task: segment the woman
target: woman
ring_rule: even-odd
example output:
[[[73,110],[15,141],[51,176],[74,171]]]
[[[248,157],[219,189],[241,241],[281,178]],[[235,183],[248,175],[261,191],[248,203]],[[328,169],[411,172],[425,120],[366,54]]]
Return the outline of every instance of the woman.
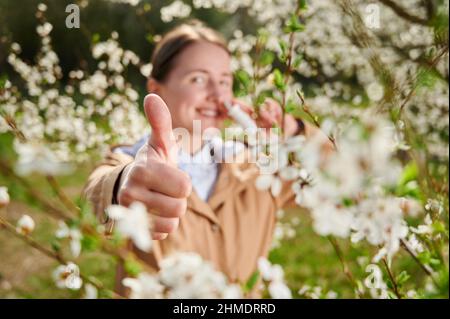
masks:
[[[198,155],[210,154],[209,146],[200,137],[207,128],[222,128],[227,115],[224,102],[232,102],[248,112],[250,108],[233,98],[230,65],[231,58],[224,40],[214,31],[198,23],[181,25],[164,36],[158,44],[152,57],[153,70],[147,84],[149,93],[144,102],[145,113],[152,130],[151,137],[145,137],[134,146],[113,148],[103,163],[90,176],[85,191],[86,195],[92,202],[98,215],[112,227],[104,212],[109,205],[116,203],[126,206],[137,200],[145,204],[152,218],[152,234],[154,241],[152,252],[146,253],[134,248],[136,253],[143,261],[156,268],[162,257],[174,251],[193,251],[210,261],[233,282],[245,282],[256,269],[258,257],[268,255],[275,223],[275,211],[293,201],[294,196],[288,185],[284,185],[280,196],[274,198],[269,191],[259,191],[255,186],[256,174],[239,175],[235,173],[254,165],[250,163],[217,163],[213,161],[197,161]],[[269,128],[281,122],[281,108],[274,100],[268,100],[262,107],[257,119],[259,127]],[[172,132],[172,128],[185,128],[190,134],[190,148],[183,146],[178,151]],[[310,131],[310,127],[304,127],[288,114],[285,118],[285,130],[287,135]],[[120,282],[124,272],[118,271],[118,293],[123,293]],[[194,129],[194,120],[201,120],[201,131]]]

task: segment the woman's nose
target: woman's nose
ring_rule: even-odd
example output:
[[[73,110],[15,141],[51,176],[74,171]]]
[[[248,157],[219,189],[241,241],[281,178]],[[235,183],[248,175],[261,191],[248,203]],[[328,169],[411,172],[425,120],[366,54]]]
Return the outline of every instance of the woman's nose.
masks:
[[[223,105],[224,102],[226,98],[226,95],[223,89],[221,89],[220,84],[213,81],[211,81],[209,85],[208,96],[209,99],[219,104],[219,105]]]
[[[218,84],[213,81],[209,81],[209,85],[208,88],[209,92],[208,92],[210,97],[213,98],[219,98],[221,94],[220,93],[220,89]]]

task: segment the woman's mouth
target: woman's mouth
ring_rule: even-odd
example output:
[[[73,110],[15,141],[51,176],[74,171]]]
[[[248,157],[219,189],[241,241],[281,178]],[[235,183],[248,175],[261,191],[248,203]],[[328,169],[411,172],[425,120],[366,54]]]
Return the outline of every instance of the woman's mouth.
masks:
[[[216,109],[206,108],[200,108],[202,109],[197,109],[198,114],[199,114],[203,117],[208,118],[212,118],[214,119],[219,118],[223,116],[222,112]]]

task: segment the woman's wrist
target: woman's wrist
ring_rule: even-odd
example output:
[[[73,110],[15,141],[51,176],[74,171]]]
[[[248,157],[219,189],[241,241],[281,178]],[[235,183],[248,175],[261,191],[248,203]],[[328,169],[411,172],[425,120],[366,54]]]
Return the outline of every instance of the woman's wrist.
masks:
[[[126,165],[125,165],[121,172],[119,174],[117,178],[113,189],[112,200],[112,204],[119,204],[117,196],[120,189],[126,178],[125,178],[128,174],[128,172],[131,166],[131,163],[130,163]]]

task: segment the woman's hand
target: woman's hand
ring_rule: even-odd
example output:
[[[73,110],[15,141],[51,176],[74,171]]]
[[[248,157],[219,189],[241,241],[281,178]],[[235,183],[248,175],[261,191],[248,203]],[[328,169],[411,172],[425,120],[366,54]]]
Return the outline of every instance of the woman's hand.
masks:
[[[192,186],[189,176],[178,168],[176,164],[177,147],[172,132],[172,122],[169,110],[163,100],[158,95],[150,94],[144,99],[144,107],[147,119],[152,128],[152,134],[148,141],[138,152],[134,161],[128,165],[123,173],[124,177],[120,184],[118,195],[118,201],[120,205],[128,206],[135,201],[143,202],[152,218],[152,236],[154,240],[162,240],[170,233],[176,230],[179,224],[179,219],[185,214],[187,206],[187,198],[191,192]]]
[[[243,102],[233,98],[233,104],[238,104],[241,108],[243,110],[256,119],[257,126],[268,130],[274,127],[282,128],[282,109],[279,103],[273,99],[267,97],[266,99],[259,109],[259,114],[256,113],[253,107],[248,105]],[[285,137],[293,136],[298,130],[298,126],[297,122],[293,116],[289,114],[285,114],[284,123]]]

